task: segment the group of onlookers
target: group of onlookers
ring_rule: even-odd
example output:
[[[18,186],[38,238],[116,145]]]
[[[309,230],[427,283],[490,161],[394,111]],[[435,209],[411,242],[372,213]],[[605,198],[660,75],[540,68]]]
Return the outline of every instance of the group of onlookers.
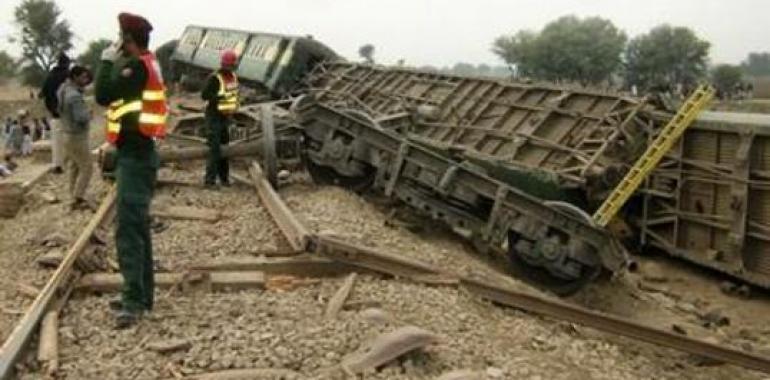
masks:
[[[30,155],[32,152],[32,143],[39,140],[49,139],[51,134],[51,125],[46,117],[32,118],[28,110],[19,110],[15,117],[6,116],[3,126],[2,135],[4,142],[5,154],[20,156]]]
[[[17,166],[13,157],[31,155],[33,142],[42,139],[51,139],[52,171],[58,175],[66,170],[69,175],[69,185],[72,198],[71,207],[75,209],[90,208],[84,197],[92,174],[93,166],[88,138],[92,113],[85,100],[85,89],[93,79],[93,74],[88,68],[77,65],[71,66],[71,60],[64,54],[60,54],[56,65],[48,74],[38,96],[43,102],[50,117],[31,117],[30,112],[24,109],[18,110],[15,118],[6,117],[2,132],[4,140],[5,162],[0,164],[0,176],[9,176]]]

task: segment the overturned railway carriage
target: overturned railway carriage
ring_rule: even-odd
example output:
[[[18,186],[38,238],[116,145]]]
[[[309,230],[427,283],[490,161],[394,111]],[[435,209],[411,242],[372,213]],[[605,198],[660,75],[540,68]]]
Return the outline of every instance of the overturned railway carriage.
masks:
[[[581,211],[584,219],[601,203],[671,115],[657,110],[636,99],[543,86],[511,83],[479,78],[453,77],[434,73],[342,63],[323,65],[323,73],[311,77],[316,99],[356,115],[365,115],[372,122],[386,129],[390,128],[466,162],[472,163],[489,175],[543,200],[566,202]],[[770,288],[770,215],[765,204],[770,190],[770,144],[770,116],[732,113],[705,112],[688,130],[624,210],[623,217],[635,229],[632,238],[624,240],[630,248],[651,247],[765,288]],[[527,263],[542,267],[542,259],[519,254]],[[398,117],[407,114],[412,116],[406,120]]]
[[[670,254],[731,275],[764,288],[770,288],[770,115],[716,112],[704,112],[653,173],[637,197],[641,199],[641,206],[636,203],[634,217],[642,244],[662,250]]]
[[[361,188],[373,182],[375,187],[461,229],[480,247],[501,248],[520,274],[534,275],[536,282],[547,283],[555,290],[564,284],[566,289],[580,282],[585,274],[603,261],[603,253],[592,243],[594,258],[581,247],[582,233],[552,219],[539,225],[535,221],[542,215],[559,215],[575,225],[593,226],[589,214],[615,185],[625,170],[643,151],[656,126],[651,107],[637,100],[614,95],[478,78],[465,78],[426,72],[338,62],[323,65],[309,78],[314,101],[326,108],[318,114],[341,113],[349,118],[321,117],[304,124],[308,166],[315,178]],[[456,183],[456,168],[469,168],[539,202],[542,209],[521,207],[511,223],[498,221],[499,195],[480,193],[475,184]],[[404,146],[395,152],[389,152],[351,131],[342,131],[328,119],[344,122],[352,120],[401,136]],[[451,162],[449,166],[409,168],[409,155],[416,147],[440,154]],[[395,191],[403,176],[407,190]],[[533,226],[523,227],[519,225],[524,219],[533,221]],[[452,197],[449,188],[460,192]],[[453,216],[467,225],[460,226]]]
[[[311,38],[190,25],[185,29],[174,52],[171,57],[176,73],[182,76],[182,82],[197,88],[203,83],[206,77],[219,68],[221,52],[230,48],[237,53],[239,58],[236,69],[241,84],[243,103],[247,103],[284,98],[302,90],[305,84],[306,75],[322,62],[339,59],[331,49]],[[249,139],[259,136],[259,109],[244,107],[235,117],[235,122],[230,127],[230,136],[233,141]],[[203,115],[199,113],[187,115],[174,121],[172,132],[179,135],[205,137],[206,133]]]
[[[509,261],[518,274],[527,275],[560,294],[567,294],[578,290],[592,279],[604,268],[614,271],[622,270],[626,263],[625,253],[606,230],[596,227],[575,207],[563,202],[544,202],[512,185],[487,175],[483,169],[467,161],[431,147],[411,141],[403,135],[357,113],[308,100],[296,108],[306,141],[307,167],[316,180],[355,188],[372,187],[390,197],[396,198],[424,213],[451,226],[458,233],[472,240],[482,250]]]
[[[458,77],[434,73],[339,62],[319,66],[320,71],[311,77],[312,91],[319,101],[363,113],[386,124],[389,119],[405,113],[416,115],[401,132],[421,142],[460,153],[494,172],[496,176],[518,178],[523,173],[540,174],[531,186],[522,185],[541,198],[572,201],[585,209],[593,209],[619,179],[624,165],[629,165],[641,154],[655,125],[650,112],[652,108],[639,100],[615,95],[509,82],[483,78]]]
[[[305,75],[321,62],[338,59],[337,55],[330,49],[312,38],[199,26],[190,25],[186,28],[171,58],[178,72],[185,77],[184,82],[199,84],[213,71],[219,68],[219,64],[221,52],[227,49],[233,49],[239,57],[236,71],[244,85],[261,90],[266,97],[273,98],[283,97],[301,88]]]

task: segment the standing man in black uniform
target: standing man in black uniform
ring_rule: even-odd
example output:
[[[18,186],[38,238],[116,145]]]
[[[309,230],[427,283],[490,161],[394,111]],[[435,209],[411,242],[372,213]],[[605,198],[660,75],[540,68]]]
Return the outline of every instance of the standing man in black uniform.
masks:
[[[203,100],[209,101],[205,113],[206,124],[208,128],[207,140],[209,148],[209,155],[207,161],[204,185],[210,188],[215,187],[217,176],[223,186],[229,186],[229,163],[227,158],[222,157],[222,145],[229,144],[229,127],[232,122],[232,115],[237,111],[239,103],[238,80],[234,70],[237,63],[237,54],[231,50],[224,50],[221,56],[220,69],[210,76],[201,94]]]
[[[118,16],[121,32],[119,40],[104,51],[95,86],[95,96],[98,103],[109,107],[107,114],[107,140],[116,146],[117,218],[116,245],[120,269],[124,280],[121,299],[109,305],[117,310],[116,323],[117,328],[126,328],[135,324],[144,312],[152,310],[154,299],[153,251],[151,238],[149,208],[153,194],[159,161],[154,140],[164,137],[167,112],[165,89],[159,67],[152,52],[147,50],[152,27],[148,21],[140,16],[124,13]],[[123,64],[116,65],[115,61],[120,57]]]

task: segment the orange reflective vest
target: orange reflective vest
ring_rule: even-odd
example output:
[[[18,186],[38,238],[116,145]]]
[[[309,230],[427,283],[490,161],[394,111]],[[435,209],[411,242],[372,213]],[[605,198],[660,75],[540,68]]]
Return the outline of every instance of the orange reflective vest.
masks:
[[[229,115],[237,111],[239,104],[239,86],[237,77],[235,73],[230,73],[230,75],[224,75],[221,73],[217,73],[217,78],[220,84],[218,94],[218,100],[217,109],[223,114]]]
[[[123,98],[110,103],[107,113],[107,141],[113,144],[117,144],[119,139],[122,118],[130,114],[139,113],[139,130],[141,134],[149,138],[163,138],[165,134],[165,129],[168,110],[165,93],[165,87],[158,63],[153,53],[147,52],[139,57],[148,74],[141,100],[125,101]]]

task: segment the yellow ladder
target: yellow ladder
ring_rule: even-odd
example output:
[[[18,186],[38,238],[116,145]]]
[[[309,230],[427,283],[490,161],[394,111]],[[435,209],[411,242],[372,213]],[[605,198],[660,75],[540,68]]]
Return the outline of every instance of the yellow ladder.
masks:
[[[685,102],[642,155],[592,217],[595,223],[602,227],[606,226],[630,197],[638,188],[642,182],[656,166],[673,145],[711,100],[715,94],[715,89],[707,85],[701,85],[696,90]]]

